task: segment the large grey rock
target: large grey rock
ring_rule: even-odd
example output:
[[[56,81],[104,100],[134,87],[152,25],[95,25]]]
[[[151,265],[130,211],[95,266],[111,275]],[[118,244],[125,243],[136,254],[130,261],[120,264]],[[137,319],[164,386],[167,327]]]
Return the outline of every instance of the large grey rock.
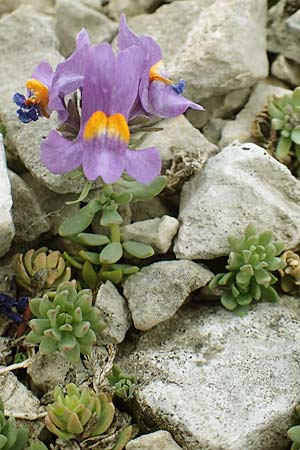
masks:
[[[22,6],[9,15],[3,17],[0,21],[0,61],[1,65],[0,78],[0,119],[6,128],[7,134],[6,138],[11,148],[16,149],[19,156],[28,170],[52,190],[60,193],[81,192],[83,181],[82,176],[74,182],[74,177],[67,175],[55,175],[49,172],[42,164],[40,160],[40,144],[50,130],[56,128],[56,121],[54,117],[49,120],[43,118],[29,124],[24,124],[19,121],[16,113],[17,107],[12,101],[12,97],[15,92],[26,93],[25,83],[31,76],[34,69],[41,60],[47,60],[54,67],[64,58],[57,52],[58,41],[52,24],[52,20],[30,6]]]
[[[268,23],[267,44],[269,52],[280,53],[286,57],[298,62],[300,62],[299,46],[300,44],[300,29],[296,30],[295,27],[295,21],[285,13],[285,6],[286,0],[281,0],[269,10]],[[300,16],[298,16],[298,24],[300,24]],[[291,24],[294,28],[294,29],[291,29]]]
[[[57,19],[56,24],[56,31],[60,41],[60,51],[65,56],[69,56],[74,49],[76,36],[82,28],[86,28],[93,44],[111,40],[116,32],[117,28],[117,24],[112,21],[102,13],[93,8],[93,2],[88,2],[85,0],[78,0],[75,2],[72,0],[56,0],[56,15]]]
[[[8,174],[6,163],[5,150],[3,144],[2,136],[0,133],[0,184],[1,188],[0,203],[0,256],[3,256],[9,250],[15,231],[11,212],[12,206],[12,202],[11,187],[9,179]]]
[[[136,392],[134,410],[140,420],[153,424],[154,429],[161,428],[169,431],[184,450],[281,450],[289,447],[286,430],[294,423],[294,407],[299,399],[300,379],[300,351],[298,343],[300,336],[300,307],[298,299],[286,297],[278,304],[260,303],[246,317],[240,318],[220,307],[207,307],[200,304],[190,304],[180,310],[172,319],[141,335],[135,340],[135,345],[128,343],[122,349],[118,363],[125,370],[130,370],[138,376],[140,383]]]
[[[286,249],[297,247],[300,242],[300,183],[285,166],[272,157],[263,149],[251,143],[241,145],[229,146],[214,157],[210,158],[202,173],[193,177],[184,187],[181,196],[179,218],[181,223],[174,249],[177,258],[188,259],[212,259],[228,254],[230,249],[227,239],[229,235],[240,235],[249,223],[256,223],[259,229],[270,229],[278,239],[283,240]]]
[[[144,201],[133,202],[130,206],[131,211],[132,215],[131,220],[133,222],[160,217],[164,215],[168,215],[170,212],[166,205],[163,203],[159,197],[154,197],[153,199],[149,199]]]
[[[296,87],[300,85],[300,67],[299,63],[289,60],[283,55],[278,55],[272,64],[271,69],[271,73],[277,78],[285,82],[289,85]]]
[[[129,20],[129,24],[137,33],[150,35],[156,39],[163,49],[165,62],[169,70],[169,74],[175,81],[184,78],[187,84],[186,95],[197,101],[214,96],[223,95],[235,90],[252,86],[258,79],[266,77],[268,73],[268,64],[266,52],[266,29],[265,24],[267,5],[266,0],[205,0],[192,0],[190,1],[176,2],[161,7],[152,15],[139,15]]]
[[[160,261],[143,268],[138,272],[130,276],[124,283],[124,294],[128,301],[129,308],[131,312],[135,328],[145,331],[166,320],[173,316],[176,312],[188,298],[192,292],[207,284],[213,275],[208,269],[201,265],[190,261]]]
[[[130,441],[126,446],[126,450],[181,450],[181,446],[180,448],[173,439],[169,432],[162,430],[161,430],[145,435],[143,435]]]
[[[145,220],[122,226],[121,233],[123,241],[131,240],[140,242],[151,245],[154,249],[156,253],[162,254],[167,253],[172,243],[172,241],[177,232],[179,226],[179,222],[176,218],[165,215],[161,218],[158,217],[153,219]]]
[[[128,18],[136,15],[154,11],[161,3],[162,5],[162,0],[110,0],[102,7],[102,11],[118,22],[120,16],[122,13],[126,14],[127,19]]]
[[[116,288],[110,281],[106,281],[106,283],[101,286],[97,294],[95,306],[99,309],[102,314],[103,319],[107,327],[102,332],[98,339],[98,343],[103,344],[111,343],[116,344],[121,343],[124,339],[127,332],[131,325],[131,316],[126,301]]]
[[[18,175],[11,171],[9,171],[9,176],[11,184],[13,203],[12,213],[15,229],[14,243],[20,243],[31,242],[37,239],[41,235],[50,230],[51,225],[45,214],[42,210],[38,199],[34,192]]]
[[[236,116],[235,120],[227,121],[222,130],[221,137],[219,144],[221,148],[233,143],[236,142],[244,143],[253,141],[251,133],[252,124],[257,114],[261,112],[267,104],[268,97],[275,95],[281,96],[291,91],[268,80],[265,80],[258,83],[254,89],[244,109]]]
[[[10,13],[22,5],[32,5],[35,9],[39,11],[47,14],[51,14],[54,12],[54,8],[55,0],[1,0],[0,5],[0,15]]]

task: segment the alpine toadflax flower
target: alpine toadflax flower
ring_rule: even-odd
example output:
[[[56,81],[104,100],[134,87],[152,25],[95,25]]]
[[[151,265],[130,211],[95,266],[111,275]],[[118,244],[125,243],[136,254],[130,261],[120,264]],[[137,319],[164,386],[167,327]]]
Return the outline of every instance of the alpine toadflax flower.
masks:
[[[143,114],[165,118],[169,118],[177,116],[185,112],[189,107],[198,110],[203,110],[204,108],[181,95],[185,87],[185,81],[182,79],[176,84],[169,78],[162,61],[162,51],[159,45],[149,36],[137,36],[131,31],[126,22],[124,13],[120,19],[118,38],[118,46],[121,51],[132,46],[137,46],[142,48],[146,54],[146,59],[139,88],[139,98],[135,105],[135,109],[131,112],[133,117]]]
[[[80,129],[77,138],[73,140],[66,139],[55,131],[51,131],[42,145],[41,160],[51,172],[58,174],[69,172],[81,166],[87,179],[94,182],[100,175],[105,183],[113,183],[117,181],[125,170],[131,176],[142,183],[150,183],[161,171],[161,161],[158,150],[153,147],[141,150],[129,150],[130,131],[128,125],[129,115],[137,99],[140,80],[146,64],[144,49],[139,46],[132,46],[120,51],[115,55],[110,45],[105,43],[90,48],[87,54],[82,89],[82,105]]]
[[[23,319],[22,316],[24,312],[29,299],[29,297],[23,296],[25,297],[21,297],[17,300],[12,297],[9,295],[2,293],[0,293],[0,314],[4,315],[10,319],[16,321],[17,323],[21,323]]]
[[[59,121],[62,122],[68,118],[68,112],[65,105],[64,97],[83,85],[83,74],[85,63],[85,58],[90,44],[88,35],[86,30],[82,30],[77,37],[76,49],[72,55],[63,62],[59,64],[54,72],[51,66],[48,62],[44,61],[38,64],[31,77],[26,83],[27,93],[27,98],[22,94],[16,93],[13,98],[14,102],[19,106],[17,113],[21,121],[25,123],[38,120],[39,116],[49,117],[52,110],[58,111]]]

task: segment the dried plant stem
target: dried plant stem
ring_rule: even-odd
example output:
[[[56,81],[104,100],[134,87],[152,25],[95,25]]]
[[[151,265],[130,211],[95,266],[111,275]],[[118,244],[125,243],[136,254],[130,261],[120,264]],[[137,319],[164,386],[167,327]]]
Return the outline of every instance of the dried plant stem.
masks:
[[[16,419],[30,420],[32,421],[42,419],[46,417],[47,413],[45,412],[44,412],[37,414],[30,414],[14,412],[10,412],[6,410],[5,409],[4,414],[7,417],[13,417]]]
[[[23,368],[26,368],[31,365],[32,361],[33,360],[29,358],[22,362],[10,365],[9,366],[0,368],[0,375],[4,374],[11,371],[16,370]]]

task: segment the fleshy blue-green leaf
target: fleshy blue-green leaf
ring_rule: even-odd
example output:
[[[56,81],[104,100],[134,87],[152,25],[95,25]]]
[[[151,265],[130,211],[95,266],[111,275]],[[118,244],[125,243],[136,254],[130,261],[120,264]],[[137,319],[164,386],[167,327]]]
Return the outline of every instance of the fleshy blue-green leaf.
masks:
[[[60,225],[59,229],[59,233],[62,237],[66,237],[78,234],[85,230],[92,222],[96,213],[101,210],[102,206],[97,199],[93,199],[84,207],[80,209],[78,213],[73,217],[68,218]]]
[[[140,259],[144,259],[150,257],[154,255],[154,251],[152,247],[150,245],[134,241],[127,241],[122,244],[126,252],[130,255],[136,257]]]
[[[95,289],[97,285],[97,275],[92,265],[89,261],[85,261],[84,266],[83,264],[82,275],[83,279],[87,286],[91,289]]]
[[[291,139],[294,143],[299,145],[300,143],[300,126],[298,126],[294,128],[291,133]]]
[[[278,142],[275,154],[278,159],[283,161],[288,155],[291,147],[292,143],[291,139],[288,137],[281,137]]]
[[[108,265],[116,263],[121,258],[123,254],[123,250],[122,245],[118,242],[112,242],[104,247],[99,256],[99,260],[101,264]]]
[[[78,233],[78,237],[82,243],[88,246],[101,246],[106,244],[110,242],[109,238],[107,236],[103,235],[96,234],[90,233],[80,233],[79,235]]]
[[[143,184],[136,181],[131,181],[122,179],[118,181],[118,184],[124,188],[132,194],[133,200],[137,201],[150,199],[158,195],[165,187],[168,179],[164,176],[158,176],[153,182],[147,185]]]
[[[121,216],[117,211],[117,207],[109,207],[111,206],[104,208],[103,211],[100,221],[100,225],[107,227],[113,224],[122,224],[123,220]]]
[[[99,257],[99,253],[84,251],[83,250],[79,252],[79,255],[86,261],[90,262],[91,264],[100,265]]]

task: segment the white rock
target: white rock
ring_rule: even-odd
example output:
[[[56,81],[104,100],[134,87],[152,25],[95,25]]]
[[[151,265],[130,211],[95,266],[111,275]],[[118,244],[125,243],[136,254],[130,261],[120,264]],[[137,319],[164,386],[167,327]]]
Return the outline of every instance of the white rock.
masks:
[[[241,235],[249,223],[256,223],[259,229],[268,229],[273,231],[276,238],[283,241],[287,250],[298,246],[300,242],[300,183],[285,166],[272,157],[263,149],[251,143],[227,147],[217,155],[209,159],[202,173],[195,176],[184,185],[181,196],[179,218],[181,224],[175,244],[174,249],[177,258],[188,259],[212,259],[229,254],[230,247],[227,238],[231,235]]]
[[[51,227],[51,225],[45,214],[42,210],[38,199],[34,192],[18,175],[11,171],[9,171],[9,176],[11,184],[13,203],[12,213],[15,229],[14,243],[20,243],[31,242],[37,239],[41,235],[49,231]]]
[[[1,188],[0,203],[0,256],[3,256],[9,250],[15,231],[11,212],[12,206],[12,202],[11,187],[9,179],[8,174],[6,163],[5,150],[3,144],[2,136],[0,133],[0,184]]]
[[[286,59],[283,55],[278,55],[272,64],[271,68],[271,72],[274,76],[290,85],[295,87],[300,85],[300,67],[299,63],[294,62],[294,61]]]
[[[17,107],[11,99],[15,92],[26,93],[25,83],[31,76],[34,69],[41,60],[47,60],[54,67],[64,58],[57,52],[58,42],[53,26],[52,19],[36,11],[31,5],[22,6],[9,15],[3,17],[0,21],[0,57],[1,61],[0,82],[0,116],[7,132],[6,138],[12,148],[16,148],[18,155],[26,167],[35,177],[43,182],[50,189],[60,193],[81,192],[84,181],[82,176],[74,182],[74,177],[67,175],[55,175],[49,172],[42,164],[40,160],[40,144],[49,131],[56,128],[56,121],[54,117],[49,120],[41,118],[36,122],[25,124],[20,122],[16,113]]]
[[[291,31],[291,16],[289,19],[284,11],[286,0],[281,0],[269,10],[268,25],[267,44],[269,52],[280,53],[286,57],[298,62],[300,62],[299,46],[300,44],[300,31]]]
[[[179,226],[179,222],[176,218],[165,215],[163,217],[145,220],[122,226],[121,233],[123,241],[131,240],[151,245],[154,249],[156,253],[162,254],[167,253],[172,243],[173,238],[176,234]]]
[[[252,122],[253,122],[257,114],[263,110],[267,103],[268,96],[276,95],[281,96],[292,91],[276,84],[272,83],[267,80],[258,83],[254,89],[244,109],[236,116],[235,120],[228,121],[223,128],[221,138],[219,144],[221,148],[233,143],[238,142],[242,143],[247,142],[251,142],[253,139],[251,133]]]
[[[212,277],[212,273],[208,269],[201,265],[190,261],[161,261],[143,268],[138,272],[130,276],[124,283],[124,294],[128,301],[129,308],[131,312],[135,328],[145,331],[166,320],[173,316],[186,300],[192,292],[207,284]]]
[[[85,27],[90,36],[92,44],[96,44],[105,41],[110,41],[116,32],[117,28],[117,24],[112,21],[102,13],[93,8],[93,1],[90,5],[86,0],[76,0],[76,3],[72,0],[56,0],[56,15],[57,19],[56,24],[56,31],[60,41],[60,51],[65,56],[69,56],[74,49],[76,36],[81,29]]]
[[[166,431],[161,430],[145,435],[143,435],[129,442],[126,447],[126,450],[182,450],[178,445],[173,439],[170,433]]]
[[[147,423],[152,423],[154,429],[161,428],[169,430],[174,438],[184,450],[281,450],[289,447],[286,431],[294,422],[294,408],[299,398],[300,380],[299,376],[300,366],[300,308],[298,299],[286,297],[278,304],[260,303],[244,318],[240,318],[221,307],[207,307],[201,304],[190,304],[180,310],[172,319],[141,335],[134,348],[129,343],[117,363],[124,371],[129,370],[137,376],[140,382],[135,397],[135,413]]]
[[[265,24],[267,5],[265,0],[202,0],[190,0],[192,1],[176,2],[161,7],[152,15],[139,15],[129,20],[129,23],[137,33],[152,35],[162,47],[164,54],[164,60],[169,70],[169,74],[175,81],[183,77],[187,84],[186,95],[196,101],[214,96],[223,95],[235,90],[250,87],[259,79],[268,76],[268,64],[266,52],[266,31]]]
[[[100,344],[106,344],[110,343],[117,344],[123,341],[127,332],[131,325],[131,316],[126,301],[119,293],[115,286],[110,281],[106,281],[106,283],[101,286],[97,294],[95,306],[99,309],[106,324],[106,328],[102,332],[100,337],[97,342]]]

